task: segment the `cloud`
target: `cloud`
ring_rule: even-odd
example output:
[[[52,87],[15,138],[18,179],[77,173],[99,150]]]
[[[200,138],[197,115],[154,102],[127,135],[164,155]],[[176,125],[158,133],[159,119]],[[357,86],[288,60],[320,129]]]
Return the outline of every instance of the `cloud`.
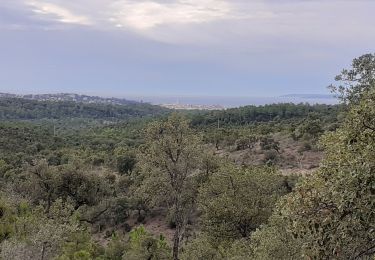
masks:
[[[90,18],[86,17],[86,16],[74,14],[72,11],[64,7],[51,3],[36,1],[31,1],[26,4],[31,6],[34,13],[43,19],[49,19],[63,23],[74,24],[85,25],[89,25],[93,24]]]
[[[268,19],[274,17],[274,13],[267,9],[265,4],[260,0],[256,0],[244,3],[238,0],[135,0],[115,0],[111,1],[95,0],[79,0],[81,1],[61,0],[31,0],[26,2],[26,6],[31,7],[36,17],[46,20],[50,20],[65,23],[92,25],[102,28],[125,28],[142,31],[150,31],[159,27],[170,27],[190,25],[195,25],[226,20],[255,19]],[[24,0],[13,0],[17,3]]]
[[[86,25],[102,31],[132,31],[146,38],[156,41],[177,44],[195,44],[220,45],[236,47],[241,44],[249,48],[262,49],[279,48],[280,44],[274,43],[292,41],[296,44],[335,44],[339,41],[353,43],[359,39],[363,42],[371,40],[375,37],[370,34],[374,20],[371,10],[375,7],[375,2],[367,0],[224,0],[1,0],[0,6],[8,7],[13,5],[14,15],[18,12],[19,17],[28,15],[27,20],[33,19],[35,23],[31,22],[23,23],[28,27],[33,25],[49,29],[71,27],[75,25]],[[17,21],[22,19],[11,18],[18,24],[6,25],[15,29],[23,25]],[[0,23],[7,24],[0,19]]]
[[[126,30],[131,30],[153,40],[170,43],[213,43],[223,41],[222,36],[229,35],[232,25],[238,26],[239,23],[248,28],[247,22],[267,21],[275,18],[276,14],[267,7],[263,1],[257,0],[250,2],[244,2],[237,0],[171,0],[167,1],[147,0],[143,1],[121,0],[117,0],[108,7],[109,20],[112,26]]]
[[[193,24],[209,22],[228,18],[233,15],[232,5],[225,1],[203,0],[181,0],[168,3],[161,3],[153,1],[139,1],[135,2],[131,1],[120,1],[111,5],[111,9],[115,11],[111,19],[116,25],[125,27],[129,26],[136,29],[143,30],[155,28],[155,27],[165,25],[188,24]]]

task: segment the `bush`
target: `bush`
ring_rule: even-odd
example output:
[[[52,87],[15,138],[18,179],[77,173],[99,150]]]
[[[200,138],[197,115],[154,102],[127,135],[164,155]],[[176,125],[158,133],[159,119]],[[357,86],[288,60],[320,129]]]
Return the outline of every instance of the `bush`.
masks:
[[[264,152],[264,157],[263,161],[268,164],[273,164],[277,161],[278,157],[278,153],[274,150],[268,150]]]
[[[310,142],[304,141],[306,142],[303,142],[302,146],[298,148],[297,152],[299,153],[303,153],[303,152],[312,150],[312,146]]]

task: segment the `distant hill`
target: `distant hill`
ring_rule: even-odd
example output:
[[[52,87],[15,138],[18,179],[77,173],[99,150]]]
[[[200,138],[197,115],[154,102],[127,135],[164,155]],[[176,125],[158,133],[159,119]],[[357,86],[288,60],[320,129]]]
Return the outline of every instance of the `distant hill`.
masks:
[[[67,101],[85,103],[111,104],[114,105],[126,105],[140,103],[138,102],[120,98],[107,98],[95,96],[82,95],[69,93],[47,94],[27,94],[23,95],[6,93],[0,93],[0,98],[19,98],[32,100],[43,101]]]
[[[94,97],[74,94],[54,94],[32,95],[20,95],[0,93],[0,120],[15,120],[19,119],[24,120],[49,119],[72,119],[76,118],[85,119],[100,119],[114,121],[132,118],[139,118],[162,115],[168,112],[168,109],[146,103],[142,103],[123,99]]]
[[[295,98],[312,99],[334,99],[336,98],[335,95],[319,94],[290,94],[281,96],[282,97]]]

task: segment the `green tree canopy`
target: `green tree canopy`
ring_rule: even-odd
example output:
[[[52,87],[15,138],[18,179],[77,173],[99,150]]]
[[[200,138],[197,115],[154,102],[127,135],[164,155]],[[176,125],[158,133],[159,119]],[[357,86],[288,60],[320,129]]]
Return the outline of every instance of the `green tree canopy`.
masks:
[[[199,204],[202,214],[203,230],[209,234],[215,241],[231,240],[249,237],[252,232],[259,226],[267,221],[279,196],[285,193],[283,182],[284,178],[276,174],[274,169],[261,167],[245,169],[232,166],[226,166],[210,177],[209,181],[199,190]]]
[[[348,88],[343,93],[349,105],[347,117],[344,123],[336,132],[327,134],[323,137],[322,144],[325,150],[325,157],[322,164],[317,173],[304,179],[296,188],[294,192],[282,199],[277,212],[283,221],[274,227],[289,233],[296,243],[301,245],[301,255],[311,259],[370,259],[375,253],[375,153],[375,109],[374,60],[371,55],[365,55],[354,61],[352,70],[344,71],[341,79],[346,79]],[[268,226],[258,232],[258,237],[263,236],[267,237],[266,233],[269,232],[269,240],[273,239]],[[268,239],[264,238],[259,248],[265,247]],[[280,245],[279,249],[285,252],[285,245]],[[356,85],[351,85],[354,81]]]

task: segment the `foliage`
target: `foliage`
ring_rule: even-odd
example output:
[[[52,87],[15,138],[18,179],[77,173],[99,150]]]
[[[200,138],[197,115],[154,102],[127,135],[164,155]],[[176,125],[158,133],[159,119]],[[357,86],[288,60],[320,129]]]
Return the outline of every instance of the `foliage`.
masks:
[[[219,242],[227,240],[232,240],[249,237],[259,226],[267,221],[279,196],[285,193],[285,189],[283,185],[283,178],[277,175],[272,168],[255,168],[243,169],[232,166],[227,166],[219,170],[217,174],[212,175],[208,182],[200,189],[198,201],[202,214],[203,229],[210,237]]]
[[[279,142],[275,141],[272,137],[268,136],[262,136],[260,139],[260,147],[264,150],[276,150],[274,151],[279,152]]]
[[[165,239],[161,234],[159,238],[154,237],[149,233],[148,233],[142,225],[132,231],[130,234],[130,239],[125,252],[123,259],[136,260],[156,260],[171,259],[170,249]]]
[[[134,169],[137,162],[135,152],[127,149],[122,148],[118,147],[114,152],[116,156],[116,159],[117,169],[120,174],[130,174]]]
[[[125,252],[126,242],[122,235],[116,234],[114,234],[111,238],[111,239],[105,250],[104,254],[102,258],[106,260],[122,260],[123,256]]]
[[[302,244],[300,240],[294,239],[293,235],[287,230],[285,223],[277,209],[276,211],[270,218],[267,224],[262,226],[252,234],[251,239],[251,243],[248,247],[250,248],[253,259],[286,260],[297,260],[301,259],[301,248]]]
[[[296,188],[294,192],[281,201],[279,207],[279,212],[282,222],[279,226],[284,226],[289,238],[293,237],[293,241],[301,245],[301,256],[311,259],[371,259],[375,252],[375,235],[374,231],[375,215],[375,197],[374,193],[375,179],[374,164],[375,152],[373,148],[375,144],[375,86],[372,82],[374,75],[373,64],[368,64],[370,56],[366,55],[354,61],[353,75],[348,80],[349,88],[343,92],[350,108],[345,122],[336,132],[326,134],[322,140],[322,144],[325,150],[325,158],[322,165],[317,173],[304,179]],[[272,225],[259,232],[264,236],[258,250],[267,246],[268,240],[272,240],[273,234],[277,229],[272,232]],[[280,252],[285,252],[284,245],[279,245]],[[348,72],[344,70],[344,75],[340,79],[347,77]],[[360,85],[351,85],[352,81],[356,82]],[[364,76],[360,79],[355,77]]]
[[[86,260],[98,258],[99,256],[103,254],[103,249],[99,247],[100,246],[93,242],[89,233],[85,231],[78,231],[80,232],[75,232],[71,234],[68,241],[64,244],[62,250],[62,254],[56,260]]]
[[[121,259],[242,259],[373,259],[375,252],[375,199],[374,195],[375,157],[375,59],[372,53],[353,60],[353,67],[337,77],[338,87],[333,87],[344,102],[340,105],[276,104],[256,107],[250,106],[219,111],[190,111],[163,117],[169,111],[146,104],[115,105],[4,99],[0,101],[0,259],[94,259],[98,260]],[[318,170],[312,174],[297,178],[279,174],[278,169],[269,167],[288,159],[296,150],[289,145],[295,145],[300,153],[313,149],[312,154],[324,149],[324,158]],[[161,235],[157,237],[138,224],[145,223],[151,226],[162,218],[174,232],[172,241]],[[264,164],[256,167],[237,166],[253,159],[257,164]],[[231,157],[237,164],[230,162]]]
[[[36,165],[29,168],[28,181],[25,185],[26,191],[30,193],[32,198],[35,202],[46,202],[46,210],[48,211],[53,201],[59,198],[72,202],[75,208],[77,209],[81,206],[86,205],[92,206],[98,204],[100,200],[110,195],[111,192],[108,181],[105,177],[98,174],[90,173],[86,172],[81,166],[71,165],[53,166],[49,166],[46,161],[41,161],[36,163]]]
[[[0,245],[0,257],[4,259],[51,259],[59,253],[62,245],[69,234],[78,230],[78,226],[72,217],[72,209],[70,205],[62,203],[62,201],[57,201],[53,204],[49,215],[44,214],[40,207],[32,208],[26,201],[19,201],[3,197],[2,201],[8,201],[8,206],[2,204],[1,210],[4,211],[4,215],[0,218],[0,226],[2,239],[6,239]]]
[[[173,252],[173,258],[177,260],[183,233],[188,221],[188,218],[191,213],[194,202],[195,186],[195,180],[192,174],[198,169],[199,163],[199,140],[193,133],[189,126],[189,122],[177,114],[173,114],[164,121],[152,123],[147,129],[146,134],[146,144],[140,159],[144,163],[143,168],[143,172],[152,172],[145,183],[151,183],[159,193],[160,202],[164,201],[169,209],[176,227],[175,228]],[[154,185],[162,185],[161,190]]]
[[[0,98],[0,120],[19,119],[25,120],[38,119],[60,119],[68,117],[73,118],[105,119],[110,120],[127,119],[137,117],[145,117],[165,114],[168,110],[158,106],[154,106],[146,103],[133,103],[126,105],[117,105],[93,103],[80,103],[69,101],[60,101],[56,102],[50,101],[39,101],[26,99],[12,98]]]
[[[242,125],[246,125],[259,122],[285,121],[290,120],[297,121],[306,117],[311,113],[315,112],[320,115],[328,121],[335,121],[338,113],[342,110],[342,107],[337,105],[326,105],[322,104],[316,105],[284,103],[286,104],[273,104],[261,106],[247,106],[219,111],[212,111],[197,113],[190,115],[192,119],[192,126],[217,126],[219,121],[219,126],[223,127],[230,126],[230,127]]]
[[[237,140],[236,141],[236,149],[238,150],[253,149],[258,139],[258,137],[254,135],[249,135],[251,136],[246,136],[241,138]]]
[[[363,99],[363,94],[366,93],[372,89],[375,83],[375,54],[366,54],[354,59],[352,63],[352,67],[349,69],[344,69],[340,75],[336,76],[335,80],[340,84],[338,85],[331,85],[330,87],[332,91],[336,93],[341,100],[347,103],[357,103]]]
[[[323,124],[320,118],[315,114],[309,114],[307,118],[295,129],[293,133],[293,137],[297,139],[303,138],[306,140],[310,140],[314,142],[316,142],[318,138],[324,133]]]

